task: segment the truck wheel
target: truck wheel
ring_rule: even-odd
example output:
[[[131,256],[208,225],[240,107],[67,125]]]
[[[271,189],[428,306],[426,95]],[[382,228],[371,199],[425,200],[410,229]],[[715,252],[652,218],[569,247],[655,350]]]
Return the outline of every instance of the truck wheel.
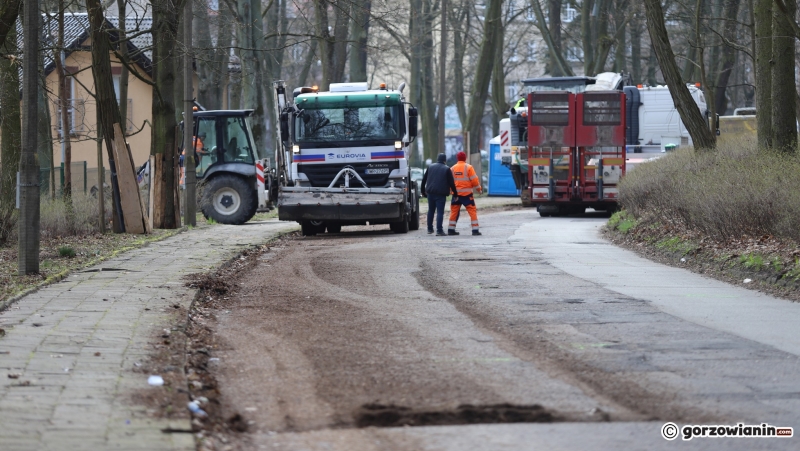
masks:
[[[403,234],[409,232],[409,221],[404,218],[402,221],[390,223],[390,228],[394,233]]]
[[[305,220],[301,222],[301,232],[303,236],[312,236],[316,235],[318,231],[318,227],[317,226],[312,224],[311,221]]]
[[[415,207],[411,213],[410,211],[409,226],[409,230],[415,231],[419,230],[420,224],[419,199],[419,195],[417,189],[415,189],[412,192],[414,197],[414,201]],[[414,182],[414,187],[416,188],[416,182]]]
[[[256,192],[243,178],[231,175],[220,175],[207,182],[203,190],[201,205],[203,215],[214,220],[218,223],[240,225],[253,217],[257,208]]]

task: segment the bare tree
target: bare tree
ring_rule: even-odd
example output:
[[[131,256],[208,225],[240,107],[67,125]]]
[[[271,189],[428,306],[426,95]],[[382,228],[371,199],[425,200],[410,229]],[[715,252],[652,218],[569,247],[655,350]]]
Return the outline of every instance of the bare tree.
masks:
[[[367,47],[369,35],[369,24],[372,2],[367,0],[362,3],[355,3],[353,6],[353,17],[351,33],[353,43],[350,52],[350,81],[358,82],[367,80]]]
[[[351,5],[347,0],[314,0],[316,33],[318,39],[322,66],[322,81],[320,87],[323,91],[328,90],[330,83],[340,82],[344,81],[344,74],[347,58],[347,39],[349,28],[350,9]],[[329,6],[332,6],[332,12],[334,19],[333,27],[330,26],[329,17]]]
[[[151,190],[155,191],[153,210],[153,225],[157,228],[172,229],[180,226],[176,221],[176,183],[175,174],[178,140],[177,132],[176,109],[174,102],[175,81],[178,71],[178,20],[184,0],[155,0],[151,2],[153,9],[153,79],[154,83],[152,109],[152,123],[151,154],[161,161],[161,172],[151,174]],[[107,136],[108,131],[104,123],[104,131]]]
[[[39,1],[24,1],[23,18],[23,31],[24,35],[23,54],[23,93],[22,98],[23,108],[22,151],[19,161],[19,186],[20,208],[18,220],[18,275],[24,275],[39,273],[40,227],[40,212],[39,167],[37,155],[38,93],[39,84],[38,71],[39,32],[40,13],[38,9]]]
[[[55,58],[56,69],[58,78],[58,88],[60,123],[60,138],[64,147],[64,183],[62,195],[67,206],[67,211],[71,213],[72,199],[71,156],[71,134],[72,126],[69,113],[69,105],[72,101],[71,95],[67,94],[67,85],[68,81],[66,71],[63,64],[65,44],[64,18],[66,6],[64,0],[59,0],[58,5],[58,28],[57,47],[59,51]],[[67,214],[67,218],[71,221],[71,214]]]
[[[660,67],[679,114],[693,141],[695,148],[700,149],[713,149],[716,144],[715,136],[709,129],[700,111],[695,107],[695,103],[686,85],[682,80],[669,39],[664,20],[664,13],[661,6],[660,0],[644,0],[650,38]]]
[[[757,131],[759,145],[768,148],[772,146],[772,94],[772,69],[771,65],[772,55],[772,37],[773,33],[772,26],[772,18],[773,0],[755,0],[754,7],[755,32],[756,72],[755,82],[756,88],[756,99],[757,111],[761,113],[757,115]]]
[[[555,76],[559,75],[566,76],[573,76],[574,74],[571,67],[564,57],[561,45],[561,34],[560,30],[561,18],[561,1],[553,1],[550,5],[549,11],[551,23],[549,28],[540,4],[538,0],[530,0],[530,4],[536,17],[536,24],[540,31],[548,47],[551,67],[551,73]],[[557,20],[552,17],[557,16]]]
[[[19,166],[21,151],[21,114],[19,100],[20,87],[18,73],[18,67],[15,61],[18,53],[17,44],[17,36],[15,24],[20,7],[20,1],[7,2],[0,3],[0,51],[2,55],[0,59],[0,214],[0,244],[5,243],[11,231],[14,211],[16,186],[16,172]]]
[[[794,31],[791,25],[797,11],[797,0],[781,0],[786,13],[777,8],[773,10],[773,25],[774,29],[772,43],[772,78],[771,95],[773,100],[772,107],[772,131],[773,147],[782,151],[797,152],[797,120],[795,108],[797,97],[795,78],[795,42]]]
[[[484,70],[478,70],[474,78],[471,90],[471,100],[468,111],[468,117],[466,125],[469,133],[470,154],[475,154],[479,152],[480,126],[483,117],[488,95],[488,90],[492,71]],[[490,67],[494,60],[494,56],[497,46],[496,41],[502,28],[502,21],[501,14],[503,0],[488,0],[489,4],[485,15],[484,32],[476,67],[481,68]]]

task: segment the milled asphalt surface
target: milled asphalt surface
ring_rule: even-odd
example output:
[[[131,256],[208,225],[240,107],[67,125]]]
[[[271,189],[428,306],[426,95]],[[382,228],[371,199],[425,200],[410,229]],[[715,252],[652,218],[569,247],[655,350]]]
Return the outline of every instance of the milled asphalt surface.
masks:
[[[239,226],[219,225],[195,229],[126,253],[95,266],[72,274],[64,280],[24,297],[0,314],[0,326],[7,332],[0,339],[0,450],[194,450],[194,435],[187,433],[164,433],[161,429],[190,430],[189,420],[165,420],[152,417],[143,407],[131,402],[132,393],[166,389],[148,386],[148,375],[134,370],[153,352],[152,339],[157,332],[172,324],[176,304],[185,313],[196,292],[185,286],[184,276],[216,267],[248,246],[264,243],[280,232],[296,228],[296,224],[271,220]]]
[[[164,389],[147,387],[147,375],[135,371],[135,364],[148,356],[153,335],[170,324],[173,303],[187,309],[195,291],[184,286],[184,275],[210,270],[249,245],[259,244],[297,224],[268,221],[240,226],[217,226],[192,230],[86,269],[24,298],[0,315],[0,326],[7,332],[0,340],[0,450],[97,449],[194,450],[192,434],[163,433],[161,429],[189,430],[189,421],[158,420],[130,401],[133,391]],[[547,295],[562,303],[570,289],[589,291],[585,306],[572,312],[541,310],[548,303],[532,306],[534,316],[572,320],[565,335],[570,340],[596,340],[608,330],[586,320],[594,315],[615,315],[615,311],[593,311],[595,290],[619,294],[619,300],[650,309],[634,313],[654,318],[641,321],[647,327],[675,328],[695,343],[678,343],[688,349],[680,358],[701,366],[697,374],[679,374],[684,386],[696,376],[699,381],[689,392],[712,393],[697,403],[714,404],[716,394],[740,394],[741,400],[728,403],[720,417],[730,421],[730,411],[751,412],[745,420],[783,422],[779,426],[798,426],[784,421],[799,417],[797,373],[799,305],[639,258],[602,240],[597,234],[602,218],[540,218],[532,210],[481,215],[480,206],[508,204],[508,198],[489,198],[478,203],[484,237],[470,243],[473,254],[505,244],[517,251],[532,255],[550,270],[535,275],[554,278],[552,284],[522,281],[532,270],[516,262],[506,268],[522,287],[543,288]],[[667,442],[657,433],[663,421],[653,422],[514,424],[375,429],[323,430],[275,436],[270,444],[277,449],[339,450],[384,449],[381,444],[391,444],[400,449],[450,450],[509,449],[672,449],[679,446],[695,449],[796,449],[797,437],[790,439],[695,439],[688,443]],[[664,348],[641,348],[635,342],[592,349],[587,341],[587,356],[605,358],[609,367],[623,363],[665,385],[681,385],[665,368],[678,368],[674,356],[667,360]],[[765,362],[775,367],[774,379],[764,378],[765,370],[749,362]],[[443,255],[459,253],[457,242],[444,240]],[[486,285],[493,276],[486,274],[470,282]],[[716,352],[721,361],[701,367]],[[648,361],[632,363],[631,355],[647,356]],[[630,318],[615,319],[622,326],[633,324]],[[502,313],[510,318],[520,312],[510,309]],[[470,240],[475,238],[461,235],[454,240]],[[14,380],[3,374],[20,374]]]
[[[649,301],[665,312],[688,321],[755,341],[800,356],[800,305],[752,290],[722,282],[684,270],[656,263],[619,248],[598,236],[604,221],[576,216],[523,224],[508,241],[537,251],[555,267],[567,273],[598,284],[607,289],[629,296]]]

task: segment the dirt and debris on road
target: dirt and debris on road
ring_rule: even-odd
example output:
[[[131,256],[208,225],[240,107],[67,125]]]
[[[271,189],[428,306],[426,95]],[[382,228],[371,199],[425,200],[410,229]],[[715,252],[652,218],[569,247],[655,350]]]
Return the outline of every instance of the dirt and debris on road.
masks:
[[[343,233],[303,237],[289,234],[263,247],[247,251],[212,274],[186,281],[202,288],[189,315],[186,374],[190,398],[203,410],[193,418],[199,449],[296,449],[286,443],[302,443],[327,430],[342,449],[361,449],[353,443],[368,443],[380,450],[424,449],[407,434],[383,434],[378,431],[399,426],[464,425],[503,423],[623,423],[645,421],[719,422],[748,417],[766,418],[777,414],[758,397],[772,392],[800,369],[800,363],[774,350],[676,319],[643,301],[626,297],[557,270],[532,251],[509,240],[521,222],[532,220],[530,211],[501,211],[494,216],[483,237],[433,237],[422,232],[397,235],[379,227],[346,228]],[[740,389],[718,392],[720,386],[738,387],[741,380],[759,380],[755,373],[769,366],[778,382],[751,386],[754,392],[743,396]]]

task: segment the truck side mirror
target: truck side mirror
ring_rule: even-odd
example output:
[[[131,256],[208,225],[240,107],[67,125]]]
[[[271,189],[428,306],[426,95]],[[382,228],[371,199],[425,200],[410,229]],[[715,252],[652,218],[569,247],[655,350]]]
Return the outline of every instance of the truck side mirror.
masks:
[[[289,122],[288,113],[283,112],[280,116],[280,130],[281,139],[284,143],[289,140]]]
[[[417,135],[418,125],[418,110],[414,107],[409,107],[408,111],[409,133],[410,138],[414,139]]]

